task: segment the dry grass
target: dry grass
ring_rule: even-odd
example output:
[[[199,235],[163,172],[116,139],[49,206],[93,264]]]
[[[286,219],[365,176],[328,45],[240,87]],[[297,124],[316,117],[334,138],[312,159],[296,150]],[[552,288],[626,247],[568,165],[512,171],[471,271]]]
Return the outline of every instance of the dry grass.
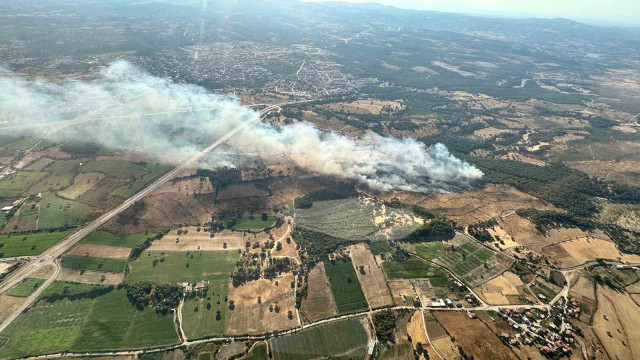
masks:
[[[366,244],[359,243],[348,247],[353,264],[356,269],[356,273],[361,285],[365,296],[371,308],[376,308],[388,305],[393,305],[393,300],[386,282],[385,275]],[[362,265],[364,268],[362,272],[359,270]]]
[[[161,239],[153,242],[149,250],[156,251],[191,251],[202,250],[206,251],[223,250],[235,250],[244,249],[246,240],[241,232],[233,232],[229,230],[224,230],[211,237],[210,233],[205,232],[201,229],[199,233],[197,227],[187,227],[179,229],[183,231],[188,230],[187,234],[178,235],[177,229],[172,230]]]
[[[482,189],[450,194],[425,194],[411,193],[382,195],[387,200],[395,196],[407,203],[420,205],[439,215],[444,216],[457,222],[459,226],[464,226],[504,215],[519,209],[533,208],[543,210],[558,210],[534,197],[521,192],[512,187],[504,185],[491,185]]]
[[[585,277],[581,276],[577,280],[571,287],[571,293],[573,296],[577,296],[585,298],[592,300],[596,300],[595,291],[593,283]]]
[[[249,282],[238,287],[229,286],[228,299],[235,301],[235,309],[227,311],[226,328],[225,334],[261,334],[267,332],[292,328],[297,326],[297,321],[295,307],[295,297],[294,290],[290,285],[294,278],[292,274],[279,275],[275,280],[261,279]],[[281,309],[277,313],[275,310],[276,305]],[[291,310],[292,317],[287,316]],[[260,296],[261,303],[257,302]]]
[[[15,311],[19,308],[26,299],[27,298],[21,297],[15,297],[4,295],[0,295],[0,323],[2,323]]]
[[[501,341],[485,324],[478,319],[469,319],[464,312],[450,311],[439,311],[433,313],[433,315],[464,350],[465,353],[479,359],[505,360],[514,358],[515,354],[506,346]]]
[[[51,276],[55,273],[55,269],[53,265],[49,265],[40,268],[33,274],[29,277],[41,279],[45,280],[51,278]]]
[[[319,263],[314,268],[309,271],[308,280],[308,296],[302,300],[301,310],[307,321],[312,322],[325,318],[337,315],[337,309],[329,283],[325,272],[323,263]]]
[[[403,104],[399,102],[393,101],[374,100],[368,99],[359,100],[348,103],[343,102],[330,104],[326,105],[329,109],[336,111],[341,111],[350,113],[363,114],[382,114],[384,106],[389,107],[393,110],[397,109],[400,110],[404,108]]]
[[[518,276],[508,271],[477,288],[475,290],[486,302],[492,305],[506,305],[518,303],[517,298],[522,292],[524,285]]]
[[[417,294],[415,289],[411,281],[407,279],[398,279],[394,280],[389,280],[388,283],[394,301],[396,305],[406,305],[402,300],[402,296],[409,299],[413,299]]]
[[[127,259],[132,249],[125,247],[119,247],[102,245],[82,243],[73,247],[68,253],[69,255],[84,256],[95,257],[99,258],[122,259]]]
[[[416,310],[410,319],[406,326],[406,330],[408,335],[411,339],[412,346],[416,349],[418,343],[422,344],[424,348],[430,348],[427,350],[433,350],[427,345],[429,342],[425,334],[423,318],[422,314],[420,310]],[[424,355],[420,355],[419,359],[425,359]],[[432,358],[430,353],[428,358]]]
[[[164,184],[152,193],[154,194],[171,193],[182,194],[183,196],[199,194],[210,194],[216,192],[208,177],[201,182],[199,177],[198,177],[187,180],[177,181],[176,183],[168,182]],[[188,172],[183,172],[177,177],[193,175]]]
[[[594,316],[593,325],[594,330],[601,342],[610,358],[615,359],[636,359],[640,358],[640,342],[637,341],[640,337],[640,309],[636,303],[625,293],[620,293],[606,287],[598,286],[597,288],[598,308]]]
[[[518,153],[512,152],[508,153],[499,157],[501,159],[506,159],[535,165],[540,166],[544,166],[547,164],[546,163],[540,160],[530,157]]]
[[[87,284],[116,285],[122,283],[124,279],[124,273],[115,273],[86,270],[83,272],[77,270],[66,268],[62,268],[57,278],[60,281],[66,281]]]
[[[594,177],[623,183],[634,186],[640,185],[640,174],[638,170],[640,167],[640,161],[608,161],[593,160],[589,161],[573,161],[565,162],[568,166],[585,172]]]
[[[432,344],[434,348],[438,351],[438,353],[442,355],[444,359],[460,359],[460,354],[456,344],[448,337],[446,335],[445,337],[441,337],[437,339],[432,340]]]
[[[569,267],[581,264],[601,258],[619,260],[626,262],[636,263],[640,262],[640,255],[623,254],[619,251],[614,243],[610,241],[602,239],[590,237],[583,237],[576,240],[567,241],[562,243],[544,248],[543,252],[550,260],[554,264],[560,267]]]

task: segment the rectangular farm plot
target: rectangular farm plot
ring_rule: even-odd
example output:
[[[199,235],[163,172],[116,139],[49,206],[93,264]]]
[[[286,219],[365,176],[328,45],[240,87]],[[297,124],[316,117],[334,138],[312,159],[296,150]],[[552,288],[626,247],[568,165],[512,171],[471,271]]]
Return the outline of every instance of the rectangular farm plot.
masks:
[[[367,351],[368,335],[360,319],[348,319],[326,324],[312,327],[292,335],[278,337],[270,340],[273,357],[276,360],[305,360],[334,357],[339,358],[363,359],[366,355]]]
[[[30,256],[39,254],[49,248],[57,242],[69,235],[70,231],[63,231],[65,232],[42,233],[38,233],[19,235],[4,236],[0,237],[0,241],[3,245],[0,249],[0,257]]]
[[[68,255],[62,258],[61,264],[63,267],[75,270],[85,270],[102,271],[116,273],[121,273],[125,271],[127,261],[122,259],[102,258],[84,256]]]
[[[171,283],[191,281],[212,280],[220,280],[228,278],[240,256],[236,250],[228,251],[203,251],[181,252],[168,252],[146,251],[137,259],[130,263],[130,270],[125,279],[129,283],[140,281],[151,281],[159,283]]]
[[[26,278],[8,292],[8,295],[18,297],[27,297],[31,295],[34,291],[44,283],[44,280],[35,278]]]
[[[307,296],[302,301],[301,306],[301,310],[305,318],[310,322],[314,322],[321,319],[337,315],[337,309],[326,273],[323,262],[317,264],[309,271]]]
[[[360,283],[354,269],[351,261],[346,259],[336,259],[324,263],[325,271],[330,283],[336,305],[339,313],[348,313],[366,310],[368,306],[366,299],[361,288]]]
[[[119,161],[106,160],[102,161],[95,161],[89,162],[80,167],[80,171],[83,173],[93,173],[97,172],[125,179],[138,175],[144,170],[146,164],[140,163],[136,163],[125,161]]]
[[[153,236],[152,234],[139,233],[128,235],[121,235],[103,231],[97,231],[90,234],[80,242],[91,244],[119,247],[134,248],[143,243],[149,238]]]
[[[229,286],[229,302],[234,301],[234,306],[227,311],[226,334],[261,334],[276,330],[283,330],[293,328],[298,325],[295,306],[295,294],[291,284],[294,280],[293,275],[288,273],[278,276],[274,280],[262,279],[250,281],[237,287]]]
[[[13,175],[1,181],[0,182],[0,198],[5,197],[16,197],[22,194],[30,187],[37,182],[47,174],[45,172],[35,171],[19,171]]]
[[[121,247],[111,246],[92,244],[78,244],[71,249],[68,253],[68,255],[81,256],[97,257],[101,258],[116,259],[127,259],[131,251],[131,249],[127,247]]]
[[[57,196],[53,192],[44,193],[40,205],[40,214],[38,224],[38,229],[55,229],[80,225],[90,218],[93,212],[93,208],[85,204],[78,202],[64,199]]]
[[[124,279],[124,272],[116,273],[103,271],[83,270],[78,270],[64,267],[60,269],[60,273],[56,279],[60,281],[70,282],[84,284],[109,285],[116,285],[122,283]]]
[[[225,330],[225,325],[228,309],[228,304],[225,300],[228,294],[228,289],[229,283],[227,279],[209,281],[207,292],[202,296],[195,294],[185,296],[185,301],[181,310],[182,314],[182,324],[186,337],[190,340],[202,338],[210,336],[219,336],[224,334]]]
[[[422,260],[418,259],[414,257],[404,261],[399,262],[393,261],[384,262],[383,265],[385,271],[389,279],[402,279],[429,278],[434,286],[446,286],[448,279],[448,274],[443,270]]]
[[[103,179],[106,175],[102,173],[81,173],[75,177],[72,185],[65,189],[58,192],[59,196],[69,199],[74,200],[93,188],[99,181]]]
[[[276,219],[275,216],[267,216],[265,221],[261,216],[254,216],[253,220],[249,217],[245,217],[238,219],[232,229],[241,230],[248,230],[255,229],[253,230],[263,229],[272,226],[275,222]]]
[[[245,244],[248,239],[244,239],[242,232],[233,232],[229,230],[224,230],[211,236],[211,234],[195,227],[189,227],[178,230],[173,230],[164,236],[159,240],[154,240],[150,248],[151,251],[203,251],[234,250],[245,249]]]
[[[356,272],[366,298],[371,308],[376,308],[394,304],[388,287],[384,273],[376,261],[372,253],[365,244],[358,244],[348,247],[353,264],[356,268]]]

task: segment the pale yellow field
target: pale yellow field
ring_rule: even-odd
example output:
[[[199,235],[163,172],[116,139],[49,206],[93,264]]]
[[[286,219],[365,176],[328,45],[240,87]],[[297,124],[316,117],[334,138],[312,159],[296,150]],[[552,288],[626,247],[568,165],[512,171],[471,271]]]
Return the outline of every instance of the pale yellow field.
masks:
[[[114,273],[86,270],[82,273],[77,270],[66,268],[62,268],[56,280],[62,281],[77,282],[77,283],[90,284],[116,285],[122,283],[124,279],[124,273]],[[104,281],[102,278],[104,275]]]
[[[507,296],[518,296],[520,293],[519,288],[523,287],[524,285],[519,277],[515,274],[508,271],[475,289],[478,294],[488,303],[492,305],[507,305],[511,303]]]
[[[181,229],[189,232],[185,234],[178,235],[176,229],[171,231],[161,239],[153,242],[150,251],[192,251],[201,250],[206,251],[225,250],[236,250],[245,248],[245,244],[249,237],[243,237],[243,233],[239,232],[234,232],[227,230],[217,233],[211,238],[209,233],[202,230],[198,232],[196,227],[187,227]]]
[[[291,274],[284,274],[279,276],[274,280],[261,279],[249,282],[238,287],[234,287],[230,282],[229,288],[228,299],[235,301],[235,309],[227,311],[226,328],[225,334],[260,334],[270,331],[288,329],[298,325],[296,314],[294,289],[289,286],[295,277]],[[280,309],[277,313],[275,310],[276,304]],[[287,316],[291,310],[292,317]],[[262,301],[258,304],[258,296]],[[274,285],[278,281],[278,286]]]
[[[594,315],[593,324],[594,331],[600,340],[610,358],[615,359],[636,359],[640,358],[640,326],[640,307],[625,293],[620,293],[606,287],[597,286],[598,308]]]
[[[356,272],[358,278],[360,282],[365,296],[371,308],[375,308],[393,304],[393,300],[386,282],[386,278],[384,273],[380,267],[366,244],[359,243],[348,247]],[[364,273],[360,271],[360,266],[364,266]]]
[[[557,258],[559,266],[564,267],[572,266],[595,260],[598,258],[613,259],[618,259],[624,262],[636,263],[640,262],[640,256],[629,254],[623,254],[618,250],[613,242],[601,239],[584,237],[577,240],[563,242],[560,247],[569,254],[570,258]]]
[[[577,295],[593,300],[595,300],[595,293],[593,283],[584,277],[579,277],[576,283],[571,286],[571,293],[575,293]]]
[[[68,253],[69,255],[80,256],[86,256],[103,258],[118,259],[127,259],[132,249],[125,247],[118,247],[102,245],[81,243],[73,247]]]

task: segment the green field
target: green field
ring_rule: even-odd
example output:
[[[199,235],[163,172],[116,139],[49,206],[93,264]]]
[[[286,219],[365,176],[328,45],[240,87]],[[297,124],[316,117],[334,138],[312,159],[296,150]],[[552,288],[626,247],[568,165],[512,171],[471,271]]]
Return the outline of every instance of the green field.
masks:
[[[314,202],[312,208],[304,208],[296,209],[296,224],[311,230],[323,233],[339,238],[351,240],[359,240],[368,239],[370,234],[378,230],[373,218],[373,206],[365,204],[355,197],[349,199],[322,201]]]
[[[126,282],[130,283],[140,281],[150,281],[160,283],[173,283],[190,281],[211,280],[223,280],[228,278],[240,256],[237,251],[233,250],[227,251],[202,251],[180,252],[162,252],[146,251],[137,259],[130,264],[130,270],[125,279]],[[155,266],[154,265],[154,260],[158,260]]]
[[[114,234],[109,232],[103,231],[97,231],[90,234],[80,242],[94,244],[111,246],[124,247],[134,248],[141,244],[145,242],[148,237],[152,237],[153,234],[138,233],[129,235],[124,235]]]
[[[410,245],[414,245],[412,250],[409,251],[414,252],[421,257],[428,260],[432,260],[438,256],[441,253],[443,246],[442,242],[429,242],[414,244],[408,244]],[[404,243],[403,246],[404,248]]]
[[[229,283],[227,275],[227,279],[219,279],[210,281],[208,290],[204,297],[195,296],[190,298],[186,298],[182,310],[183,328],[188,339],[196,339],[209,336],[224,335],[225,323],[227,311],[227,304],[224,300],[227,295]],[[220,319],[217,319],[217,311],[220,310]],[[211,305],[208,310],[207,304]]]
[[[38,229],[53,229],[76,226],[80,225],[92,216],[92,208],[85,204],[78,202],[61,198],[51,192],[43,193],[43,195],[40,207],[40,212],[38,225]]]
[[[264,228],[272,226],[275,222],[276,219],[275,216],[268,216],[266,221],[262,220],[261,216],[255,216],[253,220],[248,217],[244,217],[237,220],[235,225],[231,228],[238,230],[264,229]]]
[[[241,358],[241,360],[268,360],[268,354],[267,347],[266,343],[262,342],[258,343],[256,343],[251,350],[247,355]]]
[[[387,261],[383,263],[383,268],[389,279],[400,279],[423,278],[429,278],[434,286],[443,286],[440,284],[446,284],[448,280],[447,274],[445,271],[416,258],[412,258],[401,262],[391,261]]]
[[[384,253],[388,253],[393,251],[392,247],[390,245],[389,241],[385,240],[374,240],[376,241],[372,241],[368,244],[370,245],[370,249],[373,255],[379,255]]]
[[[101,287],[101,285],[93,285],[62,281],[54,281],[39,294],[39,298],[44,298],[56,294],[64,294],[69,296],[84,293],[97,288]]]
[[[47,174],[45,172],[35,171],[20,171],[0,182],[0,198],[5,197],[18,197]]]
[[[120,349],[130,349],[173,344],[178,342],[171,313],[161,314],[150,308],[140,311],[128,301],[125,290],[114,290],[106,294],[93,298],[84,298],[77,300],[62,299],[52,302],[40,301],[27,312],[21,315],[3,331],[0,335],[10,339],[0,351],[0,357],[21,357],[67,350],[76,351],[86,351]]]
[[[69,255],[62,258],[61,266],[76,270],[89,270],[119,273],[124,272],[126,267],[127,261],[122,259],[112,259]]]
[[[162,165],[158,163],[150,163],[145,166],[141,174],[135,175],[135,180],[131,181],[127,184],[115,190],[111,195],[126,197],[130,197],[144,188],[144,187],[160,177],[171,169],[171,167],[166,165]]]
[[[339,313],[347,313],[360,311],[368,309],[368,304],[362,290],[353,265],[350,260],[325,261],[325,270],[330,282],[332,291]]]
[[[348,319],[328,324],[313,327],[302,331],[295,334],[278,337],[270,340],[273,357],[276,360],[303,360],[323,358],[342,359],[362,359],[366,356],[368,337],[359,319]]]
[[[124,161],[94,161],[84,164],[79,170],[84,173],[93,172],[100,172],[109,175],[125,179],[138,176],[139,176],[146,166],[142,163],[136,163]]]
[[[39,254],[47,249],[60,240],[68,235],[71,231],[66,231],[62,232],[48,232],[20,235],[0,236],[0,243],[3,244],[0,248],[1,257],[29,256]]]
[[[4,227],[9,220],[5,213],[0,213],[0,230]]]
[[[63,189],[71,185],[72,181],[76,174],[80,163],[87,160],[85,159],[75,159],[71,160],[57,160],[42,170],[48,174],[30,189],[30,193],[39,193],[49,191],[54,191]]]
[[[43,137],[26,137],[9,143],[2,146],[2,149],[11,150],[28,150],[36,146],[34,149],[36,151],[44,149],[53,145],[51,142],[47,140],[41,141]]]
[[[36,289],[44,283],[44,280],[33,278],[25,278],[24,280],[10,290],[8,293],[9,296],[22,297],[27,297],[33,293]]]

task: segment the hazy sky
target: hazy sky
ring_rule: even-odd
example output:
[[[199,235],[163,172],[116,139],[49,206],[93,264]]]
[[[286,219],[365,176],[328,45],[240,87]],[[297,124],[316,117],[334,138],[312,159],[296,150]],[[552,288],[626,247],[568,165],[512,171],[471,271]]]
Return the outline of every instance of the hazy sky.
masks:
[[[398,7],[428,10],[474,13],[523,16],[558,17],[604,23],[611,25],[631,25],[640,26],[640,0],[343,0],[350,2],[375,2]],[[323,1],[321,0],[301,0],[305,1]]]

